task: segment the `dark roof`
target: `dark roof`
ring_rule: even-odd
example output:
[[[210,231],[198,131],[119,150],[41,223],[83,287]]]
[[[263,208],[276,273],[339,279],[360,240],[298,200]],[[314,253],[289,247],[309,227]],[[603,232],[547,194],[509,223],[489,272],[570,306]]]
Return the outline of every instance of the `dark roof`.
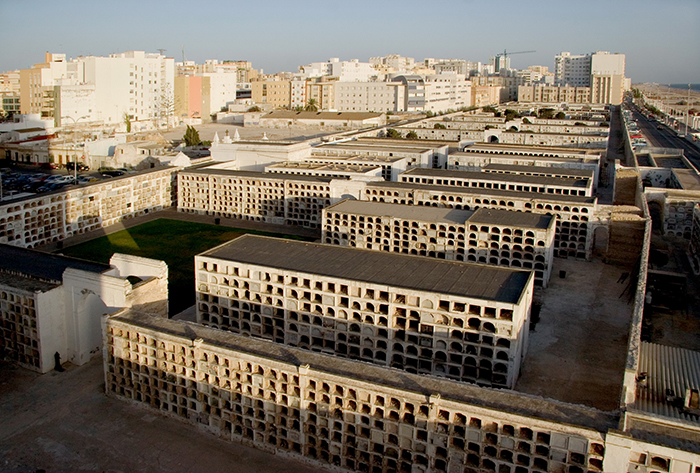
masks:
[[[328,211],[393,218],[428,221],[438,223],[443,223],[463,225],[469,223],[545,229],[549,227],[553,217],[548,215],[506,210],[481,208],[474,211],[438,207],[409,205],[379,202],[364,201],[348,199],[326,208]]]
[[[592,178],[594,174],[593,169],[580,169],[554,166],[550,167],[546,166],[517,165],[492,163],[482,167],[486,171],[495,170],[516,173],[526,173],[528,172],[545,174],[553,176],[577,176],[583,178]]]
[[[97,273],[102,273],[112,268],[107,264],[97,263],[81,259],[48,253],[4,244],[0,244],[0,273],[20,275],[46,282],[58,283],[62,281],[64,271],[69,268]]]
[[[223,169],[205,167],[198,169],[188,169],[181,171],[184,173],[231,176],[245,178],[271,180],[291,180],[296,181],[300,180],[307,181],[313,181],[326,183],[330,182],[333,178],[321,176],[315,176],[280,173],[271,173],[252,171],[247,171]]]
[[[567,203],[573,205],[595,205],[597,199],[593,197],[543,193],[525,192],[475,187],[435,185],[406,182],[380,181],[371,181],[366,184],[368,189],[375,187],[394,189],[402,189],[416,191],[431,191],[439,193],[474,194],[485,197],[514,198],[525,199],[531,201],[535,200]]]
[[[551,215],[540,214],[528,212],[521,212],[498,209],[479,208],[475,212],[469,219],[469,223],[473,223],[491,225],[499,225],[519,227],[543,229],[547,229],[550,225],[553,219]]]
[[[401,175],[412,175],[434,177],[446,179],[452,178],[456,179],[473,180],[492,180],[523,183],[528,183],[538,185],[549,185],[573,187],[588,187],[589,183],[588,179],[571,178],[561,177],[549,177],[533,176],[518,174],[510,174],[475,171],[467,171],[448,169],[443,169],[423,168],[415,167],[406,171]]]
[[[474,264],[441,260],[433,258],[405,255],[324,244],[300,242],[261,236],[245,235],[199,255],[232,261],[324,276],[398,287],[421,291],[434,292],[514,304],[518,302],[530,279],[531,272]]]

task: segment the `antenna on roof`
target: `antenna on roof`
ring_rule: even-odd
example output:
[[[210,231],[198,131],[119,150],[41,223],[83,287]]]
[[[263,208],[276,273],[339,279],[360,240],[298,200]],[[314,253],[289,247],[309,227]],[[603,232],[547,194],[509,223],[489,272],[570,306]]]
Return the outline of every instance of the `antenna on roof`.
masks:
[[[157,51],[158,49],[160,55],[163,56],[165,51],[167,50],[162,48],[157,48]]]

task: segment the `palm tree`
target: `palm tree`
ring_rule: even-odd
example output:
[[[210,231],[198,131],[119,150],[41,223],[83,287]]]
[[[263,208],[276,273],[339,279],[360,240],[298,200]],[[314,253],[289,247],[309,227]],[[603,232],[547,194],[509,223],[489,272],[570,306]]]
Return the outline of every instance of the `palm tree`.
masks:
[[[318,105],[316,99],[311,99],[310,98],[304,110],[305,111],[315,112],[318,111]]]

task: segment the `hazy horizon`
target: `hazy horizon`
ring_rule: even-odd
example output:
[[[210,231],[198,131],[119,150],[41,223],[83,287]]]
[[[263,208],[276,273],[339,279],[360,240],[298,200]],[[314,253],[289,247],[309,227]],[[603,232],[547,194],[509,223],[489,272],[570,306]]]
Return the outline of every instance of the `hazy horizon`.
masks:
[[[553,67],[555,55],[562,51],[584,54],[601,50],[626,54],[626,75],[635,83],[679,84],[700,82],[700,4],[697,0],[673,0],[662,2],[647,0],[610,2],[593,0],[584,4],[542,0],[527,3],[508,0],[488,2],[441,0],[435,2],[399,1],[372,2],[360,0],[351,4],[335,4],[313,0],[301,4],[273,0],[258,9],[243,2],[212,0],[194,3],[177,0],[167,3],[127,0],[117,4],[76,0],[57,3],[46,0],[15,2],[0,0],[0,15],[13,26],[0,30],[0,72],[30,67],[43,61],[45,51],[64,53],[70,58],[91,55],[101,56],[132,50],[154,52],[163,47],[166,55],[181,61],[183,47],[186,59],[201,63],[208,59],[251,61],[254,68],[270,73],[298,70],[298,66],[337,57],[343,60],[358,59],[365,62],[371,57],[397,53],[421,61],[425,58],[458,58],[487,63],[490,57],[500,52],[537,51],[533,53],[511,55],[511,66],[520,70],[532,64]]]

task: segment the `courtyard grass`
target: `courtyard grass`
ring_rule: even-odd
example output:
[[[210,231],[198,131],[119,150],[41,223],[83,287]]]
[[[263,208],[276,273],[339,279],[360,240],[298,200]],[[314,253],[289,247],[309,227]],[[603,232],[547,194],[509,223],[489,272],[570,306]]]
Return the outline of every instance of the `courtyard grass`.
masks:
[[[114,253],[121,253],[151,258],[165,261],[169,270],[169,310],[171,316],[195,304],[194,269],[194,256],[202,252],[245,234],[256,234],[308,241],[312,239],[291,235],[287,235],[168,219],[159,219],[57,251],[65,255],[107,264]]]

